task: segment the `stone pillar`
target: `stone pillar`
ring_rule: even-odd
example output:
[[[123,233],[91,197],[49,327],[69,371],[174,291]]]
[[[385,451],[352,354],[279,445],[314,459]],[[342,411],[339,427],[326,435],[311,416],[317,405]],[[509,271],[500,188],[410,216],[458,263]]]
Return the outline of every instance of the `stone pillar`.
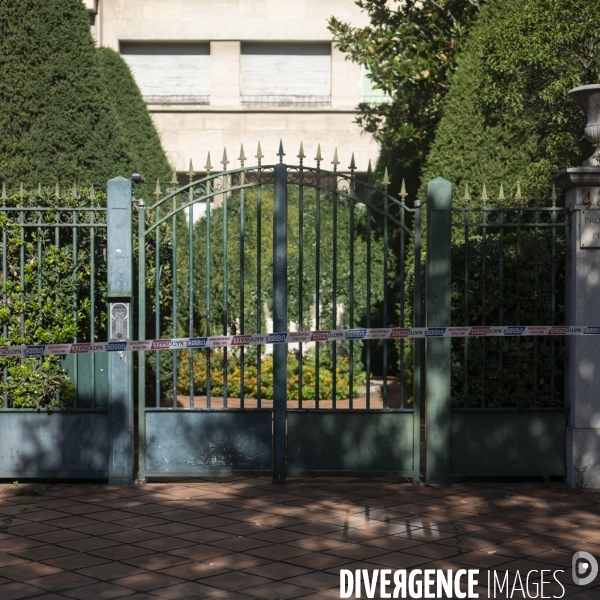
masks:
[[[570,326],[600,325],[600,206],[598,202],[600,190],[600,167],[580,167],[566,170],[556,178],[557,185],[566,191],[565,204],[570,213],[570,226],[568,230],[566,277],[566,324]],[[567,483],[573,487],[587,486],[600,489],[600,336],[567,336],[567,359],[565,367],[565,393],[568,412],[567,435]]]
[[[587,117],[585,136],[596,148],[594,154],[584,162],[582,167],[568,169],[555,177],[556,185],[565,191],[565,205],[570,214],[570,225],[567,232],[566,299],[566,324],[570,326],[600,326],[600,164],[598,160],[598,144],[600,140],[600,83],[572,89],[569,93]],[[565,366],[565,395],[568,418],[566,455],[567,483],[573,487],[600,488],[600,335],[570,336],[566,339],[567,358]]]

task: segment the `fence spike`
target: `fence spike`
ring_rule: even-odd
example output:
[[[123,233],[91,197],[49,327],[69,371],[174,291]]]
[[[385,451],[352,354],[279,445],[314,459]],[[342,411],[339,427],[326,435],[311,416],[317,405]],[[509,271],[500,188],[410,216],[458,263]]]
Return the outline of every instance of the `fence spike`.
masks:
[[[170,182],[170,183],[174,185],[178,185],[179,184],[176,171],[177,170],[173,169],[172,174],[172,178]]]
[[[301,161],[306,157],[303,146],[303,142],[301,140],[300,146],[299,153],[297,156],[300,160]]]
[[[157,178],[155,191],[154,195],[156,196],[157,202],[162,194],[160,184],[160,180],[158,179]]]
[[[92,205],[95,199],[95,190],[94,185],[92,182],[90,189],[90,193],[89,195]]]
[[[208,173],[209,175],[212,169],[212,165],[210,157],[210,152],[208,152],[207,159],[205,166],[205,168],[208,176]],[[191,162],[190,160],[190,164],[191,166]]]
[[[405,179],[403,177],[402,181],[401,188],[399,195],[401,198],[404,203],[405,201],[405,200],[408,195],[406,189],[405,183]]]
[[[23,182],[21,182],[20,185],[20,197],[21,201],[23,201],[24,193],[24,189]]]
[[[338,151],[336,146],[334,153],[334,155],[333,160],[331,164],[334,166],[334,170],[337,170],[337,166],[341,163],[340,162],[338,158]]]
[[[193,180],[195,173],[193,169],[192,159],[190,159],[189,168],[189,170],[187,174],[189,178],[189,182],[190,184]],[[209,156],[209,163],[210,161],[210,154]]]
[[[465,183],[465,190],[463,198],[465,205],[468,205],[471,199],[471,198],[468,187],[468,183]]]
[[[501,205],[505,200],[505,196],[503,188],[503,184],[501,181],[500,188],[498,199]]]
[[[321,147],[319,143],[318,145],[317,154],[315,158],[316,163],[317,161],[317,166],[319,166],[319,164],[322,160]]]
[[[540,197],[539,186],[536,185],[535,191],[534,194],[534,199],[536,202],[540,200]]]
[[[38,197],[41,197],[42,194],[41,183],[38,183],[38,188],[37,193]]]
[[[282,139],[280,139],[279,149],[276,155],[278,156],[280,160],[278,161],[281,163],[283,162],[283,158],[285,155],[283,148],[282,141]]]
[[[368,162],[367,173],[367,178],[370,180],[372,176],[372,171],[371,162],[370,158]]]
[[[354,156],[354,152],[353,152],[351,157],[351,161],[349,167],[350,170],[353,171],[356,169],[355,159]]]
[[[552,207],[556,207],[557,195],[555,183],[553,181],[552,186],[551,197],[552,203]]]
[[[388,185],[389,187],[390,182],[388,174],[388,170],[386,166],[384,170],[384,175],[382,183],[383,187],[387,189]],[[369,163],[370,165],[370,160]]]
[[[260,141],[258,141],[257,152],[258,153],[254,156],[258,159],[259,163],[258,161],[259,166],[261,165],[261,161],[263,157],[264,159],[264,154],[262,153]]]
[[[222,161],[220,161],[223,166],[223,170],[227,170],[227,166],[229,163],[228,159],[227,158],[226,148],[224,146],[224,149]]]
[[[515,200],[518,202],[516,203],[521,203],[522,199],[522,195],[520,185],[520,183],[517,184],[517,189],[515,197]]]
[[[242,167],[244,167],[244,163],[246,160],[246,158],[243,147],[243,144],[241,144],[240,151],[240,155],[238,158],[238,159],[240,162]]]
[[[6,189],[6,185],[4,181],[2,183],[2,193],[1,198],[4,204],[8,198],[7,199]]]
[[[77,189],[76,182],[73,182],[72,194],[72,198],[76,200],[77,198],[78,200],[78,194]]]
[[[56,199],[60,199],[61,198],[60,193],[59,183],[57,182],[56,181],[55,190],[55,197]]]
[[[486,204],[489,199],[487,194],[486,185],[484,182],[483,186],[481,198],[484,207]]]

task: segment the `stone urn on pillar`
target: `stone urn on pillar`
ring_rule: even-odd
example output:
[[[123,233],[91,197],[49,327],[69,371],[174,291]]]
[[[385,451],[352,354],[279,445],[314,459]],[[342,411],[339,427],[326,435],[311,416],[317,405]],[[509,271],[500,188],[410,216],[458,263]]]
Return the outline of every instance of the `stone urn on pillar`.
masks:
[[[584,166],[600,166],[599,158],[600,130],[600,84],[593,84],[582,86],[572,89],[568,94],[581,109],[587,118],[584,134],[586,138],[595,148],[594,153],[584,162]]]
[[[600,141],[600,83],[576,88],[568,93],[586,115],[585,137],[595,146],[595,152],[579,167],[567,169],[555,177],[556,186],[565,190],[565,207],[569,211],[570,226],[567,230],[567,247],[565,317],[567,326],[600,326],[600,194],[600,168],[598,148]],[[566,482],[573,487],[600,488],[600,335],[568,336],[566,340],[567,356],[565,366],[565,402],[567,410],[566,449]]]

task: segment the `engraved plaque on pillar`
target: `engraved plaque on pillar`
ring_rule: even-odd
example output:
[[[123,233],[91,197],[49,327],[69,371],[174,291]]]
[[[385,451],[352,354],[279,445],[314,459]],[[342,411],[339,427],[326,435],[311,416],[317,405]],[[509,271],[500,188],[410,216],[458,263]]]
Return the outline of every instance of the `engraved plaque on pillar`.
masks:
[[[600,248],[600,210],[594,209],[589,210],[581,210],[580,213],[581,239],[580,237],[581,248]]]

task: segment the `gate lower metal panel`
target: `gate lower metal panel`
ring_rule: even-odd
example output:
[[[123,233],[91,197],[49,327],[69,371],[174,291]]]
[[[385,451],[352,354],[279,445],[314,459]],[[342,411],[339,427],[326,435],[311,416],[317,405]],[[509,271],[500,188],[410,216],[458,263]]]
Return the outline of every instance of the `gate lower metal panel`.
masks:
[[[321,410],[312,412],[288,411],[287,416],[287,457],[288,475],[345,474],[389,474],[413,478],[417,477],[415,455],[419,450],[419,441],[414,439],[414,417],[412,412],[380,411],[358,412],[330,411]]]
[[[204,476],[225,475],[233,473],[270,473],[272,469],[272,410],[234,410],[146,409],[145,417],[146,435],[146,468],[140,471],[141,477],[150,476],[160,477],[173,476]]]
[[[0,478],[108,478],[108,413],[104,411],[79,411],[75,410],[47,412],[40,412],[23,409],[5,409],[0,412]]]
[[[566,425],[566,413],[564,409],[548,410],[543,409],[516,411],[486,409],[478,411],[453,411],[451,415],[451,445],[452,475],[488,476],[563,476],[565,472]]]

